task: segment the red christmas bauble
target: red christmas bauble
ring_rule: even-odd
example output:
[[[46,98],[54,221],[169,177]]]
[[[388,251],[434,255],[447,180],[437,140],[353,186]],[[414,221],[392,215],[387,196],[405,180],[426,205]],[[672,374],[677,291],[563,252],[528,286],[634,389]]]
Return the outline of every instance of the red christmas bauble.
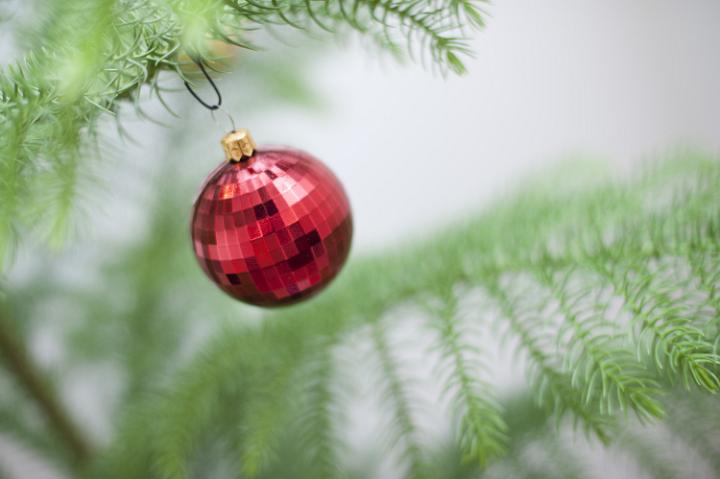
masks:
[[[195,203],[191,228],[194,251],[200,265],[210,279],[231,296],[245,302],[262,306],[275,306],[293,303],[310,296],[324,288],[340,271],[350,251],[353,227],[349,202],[341,184],[331,171],[318,160],[303,152],[291,149],[275,148],[254,150],[254,144],[245,130],[230,133],[223,141],[228,160],[219,165],[207,178]]]

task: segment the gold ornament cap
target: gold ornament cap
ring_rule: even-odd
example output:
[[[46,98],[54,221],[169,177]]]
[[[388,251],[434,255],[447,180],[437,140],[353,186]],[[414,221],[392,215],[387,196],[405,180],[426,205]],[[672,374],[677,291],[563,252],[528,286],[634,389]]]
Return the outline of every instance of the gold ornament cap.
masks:
[[[249,159],[255,153],[256,144],[247,130],[243,128],[233,131],[224,136],[221,142],[225,155],[227,161],[237,162]]]

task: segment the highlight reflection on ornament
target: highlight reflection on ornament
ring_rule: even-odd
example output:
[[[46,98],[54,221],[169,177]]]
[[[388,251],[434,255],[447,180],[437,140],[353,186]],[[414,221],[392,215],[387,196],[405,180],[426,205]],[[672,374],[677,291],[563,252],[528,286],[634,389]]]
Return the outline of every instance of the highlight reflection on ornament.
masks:
[[[342,186],[332,172],[318,160],[303,152],[284,148],[256,149],[252,139],[244,129],[229,133],[222,141],[227,160],[212,172],[204,184],[194,206],[191,229],[194,251],[202,269],[225,292],[242,301],[261,306],[275,306],[293,303],[313,295],[327,285],[341,269],[350,251],[353,226],[349,202]]]

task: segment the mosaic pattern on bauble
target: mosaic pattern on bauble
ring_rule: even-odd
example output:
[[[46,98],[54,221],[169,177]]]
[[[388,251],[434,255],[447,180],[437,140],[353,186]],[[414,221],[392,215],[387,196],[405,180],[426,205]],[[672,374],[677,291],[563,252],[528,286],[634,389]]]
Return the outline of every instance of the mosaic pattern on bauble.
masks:
[[[352,237],[352,217],[349,202],[342,186],[332,172],[319,161],[306,153],[288,149],[258,150],[249,160],[238,162],[224,162],[208,177],[195,204],[192,222],[192,237],[195,254],[205,273],[224,291],[237,299],[257,305],[272,306],[292,303],[316,293],[338,274],[348,256]]]

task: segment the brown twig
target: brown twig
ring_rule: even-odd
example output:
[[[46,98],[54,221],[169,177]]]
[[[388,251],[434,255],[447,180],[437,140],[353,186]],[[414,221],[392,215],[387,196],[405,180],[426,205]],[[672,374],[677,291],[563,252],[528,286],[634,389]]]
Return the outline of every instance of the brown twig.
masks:
[[[41,373],[27,353],[25,349],[8,330],[6,319],[0,317],[0,358],[2,358],[7,369],[35,402],[46,418],[49,424],[64,441],[69,449],[76,464],[81,465],[89,459],[90,449],[83,436],[72,421],[68,413],[42,377]]]

